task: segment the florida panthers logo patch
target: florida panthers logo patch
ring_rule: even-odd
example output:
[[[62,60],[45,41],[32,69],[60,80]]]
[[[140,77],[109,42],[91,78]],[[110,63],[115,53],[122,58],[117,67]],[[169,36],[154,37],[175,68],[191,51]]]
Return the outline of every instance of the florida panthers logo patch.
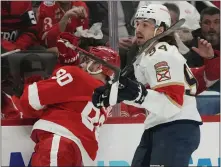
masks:
[[[169,80],[171,79],[170,70],[169,72],[170,68],[171,67],[169,67],[167,62],[163,61],[161,62],[160,62],[154,65],[155,71],[156,69],[156,74],[157,82],[161,82],[164,81]]]

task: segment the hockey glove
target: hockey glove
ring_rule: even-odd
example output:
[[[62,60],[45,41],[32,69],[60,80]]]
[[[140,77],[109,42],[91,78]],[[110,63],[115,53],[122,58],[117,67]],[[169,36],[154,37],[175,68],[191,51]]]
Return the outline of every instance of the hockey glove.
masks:
[[[144,85],[138,82],[130,80],[129,78],[121,77],[119,81],[120,82],[118,90],[117,104],[125,100],[128,101],[134,102],[140,104],[142,104],[147,94],[147,91]],[[110,90],[111,89],[110,85],[106,84],[108,85],[102,86],[100,87],[95,89],[92,98],[92,102],[94,105],[94,106],[98,108],[103,107],[107,107],[111,104],[109,104]]]
[[[61,64],[71,64],[78,65],[79,61],[79,56],[77,52],[72,49],[68,47],[67,47],[66,43],[68,42],[76,46],[78,46],[79,38],[69,33],[65,32],[59,35],[56,45],[58,49],[59,53],[59,57],[58,58]]]
[[[95,107],[99,108],[104,107],[108,107],[109,105],[110,89],[111,88],[107,85],[106,85],[99,87],[95,89],[93,94],[92,97],[92,102]]]
[[[131,101],[140,104],[142,104],[148,92],[147,91],[144,85],[138,82],[137,82],[125,77],[120,77],[119,83],[120,81],[120,83],[118,91],[118,101],[120,101],[120,102],[125,100],[127,101]]]

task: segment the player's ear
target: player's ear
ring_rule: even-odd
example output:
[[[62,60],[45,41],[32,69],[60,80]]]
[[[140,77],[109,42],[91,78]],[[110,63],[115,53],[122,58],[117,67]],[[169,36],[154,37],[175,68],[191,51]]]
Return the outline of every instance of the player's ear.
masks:
[[[164,32],[164,28],[161,26],[162,27],[158,27],[156,33],[156,35],[158,35]]]

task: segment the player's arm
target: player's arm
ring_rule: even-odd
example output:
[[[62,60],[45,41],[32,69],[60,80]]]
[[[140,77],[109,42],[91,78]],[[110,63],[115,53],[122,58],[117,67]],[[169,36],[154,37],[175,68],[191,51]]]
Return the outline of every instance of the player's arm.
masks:
[[[208,89],[211,86],[217,82],[220,78],[220,61],[219,52],[217,51],[215,51],[215,57],[211,59],[207,59],[205,58],[204,62],[204,66],[197,68],[190,68],[193,74],[196,79],[198,84],[197,91],[196,95],[197,95]]]
[[[73,6],[80,7],[84,8],[86,10],[84,12],[86,13],[84,15],[86,16],[82,19],[78,19],[77,22],[78,22],[77,27],[82,26],[84,30],[85,29],[88,29],[89,27],[89,10],[85,2],[79,1],[74,1],[73,4]]]
[[[40,82],[35,82],[25,87],[24,91],[21,97],[20,96],[21,105],[23,109],[31,110],[35,110],[36,111],[44,109],[47,105],[52,105],[54,104],[67,102],[73,100],[75,94],[77,97],[77,89],[79,89],[76,85],[80,83],[78,83],[79,78],[78,77],[81,71],[78,67],[65,66],[55,71],[52,77],[46,80],[38,81]]]
[[[207,80],[211,81],[215,80],[220,79],[220,51],[216,50],[214,50],[214,58],[210,59],[204,59],[205,71],[205,73]]]
[[[47,17],[40,19],[45,21],[43,22],[46,22],[43,30],[41,34],[41,38],[48,47],[55,47],[56,45],[56,41],[59,34],[65,31],[67,25],[69,20],[73,18],[71,17],[75,17],[77,22],[76,27],[73,27],[73,33],[77,27],[82,25],[84,28],[89,26],[85,26],[83,25],[86,24],[88,25],[87,18],[88,20],[87,15],[88,17],[87,10],[82,6],[77,6],[75,7],[74,7],[65,13],[64,15],[59,22],[54,24],[52,23],[52,19],[48,17]],[[42,7],[44,5],[43,3]],[[47,25],[47,29],[46,27]]]

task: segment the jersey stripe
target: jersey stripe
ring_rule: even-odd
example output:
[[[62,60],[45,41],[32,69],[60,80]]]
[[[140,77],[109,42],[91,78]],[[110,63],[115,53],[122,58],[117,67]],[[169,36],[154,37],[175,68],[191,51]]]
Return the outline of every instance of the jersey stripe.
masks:
[[[52,142],[51,150],[50,155],[50,166],[57,166],[58,162],[58,152],[60,140],[61,137],[55,134],[54,134]]]
[[[36,110],[40,110],[44,108],[46,106],[41,105],[39,97],[38,90],[36,82],[34,83],[30,85],[29,84],[28,91],[28,97],[29,103],[32,108]]]
[[[163,87],[159,87],[154,90],[161,93],[165,93],[170,101],[177,106],[180,107],[183,105],[184,97],[185,88],[184,85],[170,85]]]

